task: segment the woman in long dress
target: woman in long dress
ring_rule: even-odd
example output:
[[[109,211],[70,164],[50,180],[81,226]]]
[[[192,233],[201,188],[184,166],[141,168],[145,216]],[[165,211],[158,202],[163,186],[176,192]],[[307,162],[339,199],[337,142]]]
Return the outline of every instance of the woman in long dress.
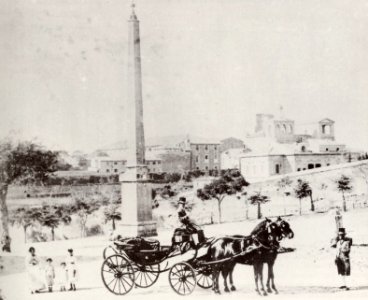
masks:
[[[29,252],[26,257],[26,261],[25,262],[28,275],[28,283],[30,290],[31,293],[39,293],[41,289],[45,288],[43,283],[42,283],[40,271],[40,261],[36,254],[35,249],[34,247],[30,247],[28,252]]]

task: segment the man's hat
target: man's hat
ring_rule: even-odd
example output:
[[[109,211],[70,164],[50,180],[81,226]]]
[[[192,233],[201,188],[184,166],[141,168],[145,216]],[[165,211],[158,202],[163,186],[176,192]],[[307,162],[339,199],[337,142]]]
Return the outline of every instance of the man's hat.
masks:
[[[185,204],[186,202],[186,198],[184,197],[180,197],[178,203],[179,204]]]
[[[338,233],[341,234],[346,234],[345,228],[339,228]]]
[[[71,247],[69,250],[68,248],[68,252],[73,252],[73,249]]]

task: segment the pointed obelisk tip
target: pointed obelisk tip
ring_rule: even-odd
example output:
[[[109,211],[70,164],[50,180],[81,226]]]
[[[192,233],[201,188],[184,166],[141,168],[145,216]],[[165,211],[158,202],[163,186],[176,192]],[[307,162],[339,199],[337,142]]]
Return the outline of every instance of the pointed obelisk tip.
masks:
[[[137,17],[135,13],[135,6],[136,6],[133,0],[131,4],[132,13],[131,14],[130,19],[137,19]]]

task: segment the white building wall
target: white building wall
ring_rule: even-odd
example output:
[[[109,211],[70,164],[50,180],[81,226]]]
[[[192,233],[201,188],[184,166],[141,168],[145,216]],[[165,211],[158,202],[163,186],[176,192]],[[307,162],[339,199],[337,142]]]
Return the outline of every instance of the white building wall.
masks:
[[[243,177],[248,181],[257,180],[266,178],[270,176],[269,172],[270,168],[269,159],[267,156],[261,156],[259,157],[242,157],[240,160],[240,170]]]

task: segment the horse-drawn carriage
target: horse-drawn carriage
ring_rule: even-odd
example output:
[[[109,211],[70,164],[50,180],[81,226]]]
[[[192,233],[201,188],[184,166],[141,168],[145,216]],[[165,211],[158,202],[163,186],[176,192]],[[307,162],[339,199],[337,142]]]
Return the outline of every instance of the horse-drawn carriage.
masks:
[[[150,287],[157,281],[160,274],[167,271],[170,285],[175,292],[181,295],[188,295],[192,293],[197,285],[204,289],[213,288],[215,292],[219,292],[218,279],[221,271],[226,281],[224,273],[231,274],[236,263],[251,264],[256,268],[256,262],[249,263],[246,255],[251,255],[252,260],[261,258],[270,251],[272,245],[282,238],[282,226],[264,221],[257,226],[249,236],[229,236],[221,238],[205,238],[202,229],[194,233],[189,233],[184,229],[176,229],[172,238],[172,244],[168,246],[162,246],[158,240],[146,239],[139,237],[122,239],[115,241],[113,246],[106,247],[103,253],[104,261],[101,268],[101,275],[104,284],[109,291],[118,295],[124,295],[131,291],[133,287],[144,288]],[[260,263],[266,262],[262,260]]]
[[[169,282],[173,290],[181,295],[187,295],[193,292],[196,285],[206,289],[212,287],[211,267],[205,264],[198,256],[199,250],[207,245],[213,239],[205,239],[202,229],[196,233],[188,234],[185,230],[177,229],[174,234],[171,246],[162,246],[158,240],[146,239],[140,237],[132,238],[127,238],[114,242],[114,246],[110,246],[105,249],[103,254],[104,260],[101,270],[102,279],[107,289],[111,292],[118,295],[123,295],[128,293],[135,286],[139,288],[146,288],[151,286],[157,281],[160,274],[169,270]],[[179,258],[179,261],[170,265],[169,261],[175,261],[175,258]],[[187,256],[182,259],[183,255]],[[109,252],[113,252],[110,256]]]

